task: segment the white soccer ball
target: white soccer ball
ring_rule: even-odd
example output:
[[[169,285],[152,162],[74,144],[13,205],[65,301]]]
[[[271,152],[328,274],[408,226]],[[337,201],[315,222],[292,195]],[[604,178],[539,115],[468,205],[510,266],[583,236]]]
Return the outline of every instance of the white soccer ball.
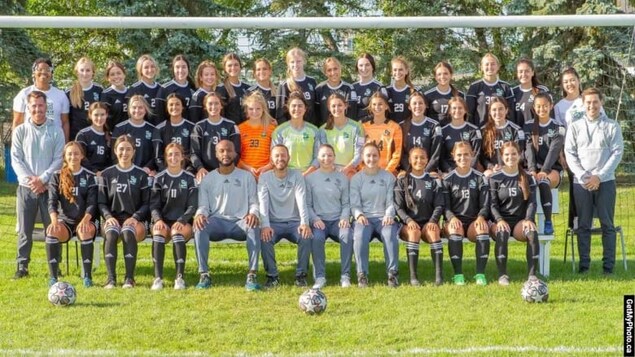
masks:
[[[325,294],[319,289],[309,289],[302,294],[299,298],[299,308],[304,312],[309,315],[320,314],[326,310],[327,306],[327,299]]]
[[[53,305],[60,306],[65,306],[72,305],[76,300],[77,295],[74,287],[70,283],[64,282],[58,282],[51,286],[48,292],[48,299]]]
[[[540,303],[547,302],[549,297],[549,293],[547,284],[539,279],[534,277],[527,280],[524,284],[521,290],[521,295],[524,301],[532,303]]]

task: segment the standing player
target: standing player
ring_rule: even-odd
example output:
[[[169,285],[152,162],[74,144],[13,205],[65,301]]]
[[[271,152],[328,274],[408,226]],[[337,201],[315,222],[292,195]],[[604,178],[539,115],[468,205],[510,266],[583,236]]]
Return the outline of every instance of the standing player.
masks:
[[[186,243],[192,236],[192,220],[198,206],[198,189],[196,185],[194,175],[184,170],[183,166],[185,162],[185,151],[179,143],[171,142],[165,148],[165,160],[167,168],[156,176],[153,183],[150,201],[150,211],[153,224],[152,228],[153,242],[153,254],[155,278],[152,285],[151,290],[159,290],[163,288],[163,267],[165,256],[165,245],[171,239],[173,243],[173,253],[176,269],[176,278],[174,282],[174,289],[179,290],[185,289],[185,282],[183,278],[186,258]]]
[[[428,164],[427,152],[422,147],[412,147],[409,152],[409,168],[404,176],[398,179],[394,189],[394,202],[397,215],[403,223],[400,234],[401,239],[406,242],[411,285],[416,286],[420,285],[417,274],[417,269],[419,254],[419,246],[421,239],[430,244],[430,251],[435,270],[435,285],[441,285],[443,281],[443,248],[440,235],[439,220],[443,212],[444,198],[440,183],[425,170]]]
[[[111,142],[110,135],[106,129],[106,125],[108,114],[108,105],[103,102],[95,102],[90,105],[88,112],[88,117],[90,126],[81,130],[77,135],[76,142],[81,145],[83,152],[82,166],[99,176],[104,169],[112,165],[111,152]]]
[[[408,104],[411,114],[411,116],[400,123],[403,137],[403,148],[402,153],[408,153],[414,147],[421,147],[426,151],[427,157],[427,166],[425,171],[435,176],[437,175],[442,142],[441,129],[437,121],[426,116],[425,117],[426,107],[425,97],[420,92],[414,92],[409,99]],[[410,167],[408,157],[402,154],[400,162],[401,170],[408,171]]]
[[[584,109],[581,98],[582,89],[579,75],[573,67],[569,67],[564,70],[561,75],[560,82],[562,90],[562,99],[554,106],[554,114],[557,123],[566,127],[569,125],[572,120],[581,118],[584,114]],[[573,108],[571,112],[568,111]]]
[[[500,67],[500,62],[496,56],[491,53],[486,53],[481,60],[481,70],[484,77],[476,81],[471,84],[468,90],[466,98],[469,110],[470,118],[471,122],[477,126],[482,127],[486,124],[488,116],[487,108],[490,104],[493,97],[500,97],[506,99],[508,108],[515,108],[514,96],[510,86],[507,82],[502,81],[498,78],[498,74]],[[508,111],[507,116],[508,120],[515,122],[514,116],[514,111]]]
[[[498,283],[504,286],[509,285],[509,277],[507,273],[508,240],[511,234],[517,241],[527,241],[526,254],[529,278],[535,278],[540,248],[535,222],[536,202],[535,196],[536,184],[534,179],[523,170],[520,164],[521,151],[517,143],[509,141],[502,144],[501,151],[504,165],[500,171],[492,175],[489,179],[491,203],[491,215],[495,223],[490,228],[490,235],[495,241],[495,253],[499,276]]]
[[[106,78],[111,85],[102,92],[100,100],[108,105],[109,109],[108,112],[107,129],[109,133],[118,124],[128,119],[128,105],[127,101],[128,95],[128,87],[125,85],[126,73],[125,67],[119,62],[112,60],[108,62],[105,72]]]
[[[382,91],[385,96],[388,96],[382,84],[374,78],[376,68],[375,61],[373,56],[367,53],[362,53],[358,58],[356,64],[357,72],[359,76],[359,80],[353,84],[353,86],[357,95],[357,117],[352,117],[351,119],[362,122],[370,119],[371,115],[368,109],[370,104],[370,99],[373,94],[378,91]]]
[[[272,67],[270,62],[267,59],[262,58],[255,60],[253,67],[254,76],[257,82],[247,90],[247,93],[251,93],[258,91],[262,94],[265,99],[267,106],[265,107],[271,117],[275,118],[277,114],[278,110],[277,106],[280,102],[279,97],[279,89],[273,82],[271,79],[272,75]]]
[[[209,115],[205,112],[203,100],[208,93],[222,89],[221,97],[226,97],[224,87],[217,87],[219,76],[215,64],[210,60],[204,60],[197,66],[195,82],[196,90],[192,95],[192,98],[189,104],[188,110],[189,120],[195,124]]]
[[[447,125],[443,126],[441,130],[443,141],[440,159],[440,168],[443,173],[448,173],[456,167],[453,157],[452,152],[456,143],[461,141],[465,141],[470,143],[472,150],[472,162],[471,167],[477,170],[482,144],[482,138],[480,129],[470,122],[466,121],[467,113],[468,108],[465,99],[458,97],[448,100],[449,110],[449,115],[451,120]]]
[[[194,85],[190,77],[190,66],[189,62],[185,56],[181,54],[174,57],[172,61],[171,66],[173,77],[171,80],[163,84],[159,89],[157,94],[156,111],[157,109],[158,122],[154,125],[158,125],[169,119],[169,116],[166,109],[168,95],[175,93],[179,94],[184,99],[184,109],[189,107],[194,90]],[[184,110],[181,116],[186,119],[189,119],[188,111]]]
[[[389,61],[392,69],[392,84],[387,87],[385,93],[390,105],[390,119],[394,120],[395,122],[400,123],[408,118],[412,114],[408,108],[408,103],[412,94],[417,91],[410,78],[410,66],[404,57],[398,56]]]
[[[225,102],[225,109],[224,116],[238,125],[244,121],[244,113],[242,109],[242,100],[250,86],[250,85],[241,81],[240,76],[242,66],[242,62],[236,53],[228,53],[223,57],[222,64],[225,75],[222,84],[227,95]]]
[[[277,144],[271,149],[271,158],[274,168],[262,174],[258,183],[258,194],[262,222],[261,227],[262,253],[263,261],[267,276],[265,287],[275,287],[279,284],[279,280],[274,245],[283,238],[289,240],[298,245],[297,264],[295,279],[295,285],[302,287],[308,285],[306,280],[312,244],[312,235],[306,199],[306,184],[301,172],[297,170],[289,168],[289,151],[285,145]]]
[[[363,128],[366,138],[366,143],[372,142],[376,145],[379,151],[379,167],[395,175],[397,174],[397,169],[400,163],[403,148],[402,143],[403,138],[401,127],[395,122],[387,118],[389,111],[389,104],[387,99],[379,91],[371,96],[370,107],[372,114],[372,120],[363,123]]]
[[[353,118],[357,118],[357,95],[353,86],[341,79],[341,63],[334,57],[329,57],[324,61],[322,70],[328,79],[318,85],[315,90],[316,100],[315,106],[317,113],[317,123],[314,124],[319,127],[326,122],[330,114],[327,102],[330,95],[336,93],[344,97],[346,101],[345,112],[346,117]]]
[[[305,108],[305,120],[314,125],[317,121],[314,105],[316,98],[315,90],[317,83],[314,78],[306,75],[304,69],[306,61],[306,55],[304,51],[296,47],[288,51],[286,55],[287,75],[285,81],[281,82],[279,86],[280,92],[280,102],[277,107],[278,109],[277,117],[278,125],[290,119],[290,113],[283,110],[289,107],[290,95],[294,92],[301,92],[304,101],[309,104]]]
[[[356,263],[358,286],[362,288],[368,287],[369,261],[369,245],[373,236],[377,236],[384,245],[384,254],[389,287],[398,287],[399,246],[397,237],[399,226],[394,220],[395,214],[395,206],[393,201],[395,177],[379,166],[380,158],[380,151],[376,144],[369,142],[364,145],[363,154],[364,168],[352,177],[350,184],[350,198],[351,212],[355,220],[353,234],[353,246]]]
[[[490,250],[490,242],[488,222],[490,201],[489,194],[489,187],[487,181],[483,175],[472,167],[473,150],[471,144],[465,141],[457,141],[453,147],[452,154],[456,168],[443,177],[443,188],[446,196],[443,235],[448,237],[448,248],[454,271],[453,281],[455,285],[465,285],[465,279],[462,271],[463,241],[464,237],[475,243],[476,269],[475,281],[477,285],[486,286],[485,270]]]
[[[196,173],[197,182],[201,182],[202,178],[210,171],[218,168],[218,161],[215,152],[215,146],[222,140],[226,139],[232,141],[239,157],[240,153],[240,133],[238,128],[234,122],[221,116],[223,105],[221,98],[216,92],[210,92],[205,96],[204,103],[208,117],[196,123],[191,135],[191,157],[192,165]]]
[[[130,119],[119,124],[113,129],[111,141],[114,142],[121,136],[130,136],[135,144],[135,151],[133,160],[133,164],[141,168],[150,176],[154,176],[155,172],[153,144],[152,143],[152,136],[155,129],[153,125],[146,121],[146,117],[149,117],[150,111],[148,104],[141,95],[133,95],[129,101],[129,109]]]
[[[64,162],[62,168],[52,176],[48,186],[48,211],[51,222],[46,232],[46,249],[50,275],[49,286],[55,284],[58,279],[59,263],[58,259],[61,255],[60,243],[65,243],[76,234],[81,242],[81,251],[84,275],[82,284],[86,287],[93,287],[92,276],[92,265],[96,228],[94,221],[98,219],[97,195],[97,186],[94,174],[80,165],[84,156],[81,145],[76,142],[72,141],[64,145]]]
[[[73,81],[71,88],[66,91],[66,94],[69,99],[70,104],[69,121],[69,140],[73,140],[77,135],[79,131],[90,125],[87,116],[90,104],[99,101],[104,88],[99,85],[94,83],[93,80],[95,73],[95,65],[88,57],[83,57],[79,59],[74,68],[77,80]]]
[[[240,124],[238,127],[240,133],[241,151],[241,158],[237,166],[251,173],[257,178],[262,173],[269,170],[273,167],[270,160],[270,150],[273,131],[276,127],[274,120],[266,109],[267,102],[261,92],[257,91],[248,95],[244,100],[244,104],[247,120]]]
[[[519,85],[513,88],[515,107],[515,114],[514,112],[515,123],[522,128],[528,128],[524,130],[528,133],[532,129],[529,129],[533,122],[533,115],[532,111],[534,104],[534,100],[537,94],[542,93],[549,93],[549,89],[540,83],[535,72],[535,68],[533,63],[530,59],[523,58],[518,61],[516,67],[516,72]]]
[[[195,238],[200,279],[196,289],[209,289],[213,283],[209,274],[208,259],[211,241],[218,241],[227,238],[246,242],[249,270],[247,276],[245,287],[248,291],[257,290],[261,287],[257,284],[258,257],[261,248],[260,231],[260,213],[258,203],[258,196],[254,177],[246,171],[235,167],[236,155],[233,142],[223,139],[215,146],[217,159],[220,166],[208,174],[201,183],[199,190],[199,204],[194,220]]]
[[[178,143],[183,151],[184,168],[191,170],[189,159],[190,155],[190,136],[193,131],[195,124],[189,121],[182,116],[186,110],[185,101],[180,95],[175,92],[168,95],[166,99],[166,111],[169,119],[161,123],[154,129],[152,141],[154,150],[155,160],[155,164],[159,172],[165,170],[167,165],[164,160],[163,155],[166,146],[171,143]]]
[[[433,73],[437,85],[424,93],[427,105],[426,115],[440,123],[441,126],[448,124],[451,118],[448,112],[449,108],[449,100],[455,97],[465,98],[465,94],[457,89],[452,83],[453,69],[451,65],[448,62],[442,61],[435,66]]]
[[[114,142],[114,150],[118,163],[104,170],[98,180],[99,184],[98,203],[101,214],[105,221],[103,226],[105,241],[104,250],[106,267],[108,276],[104,289],[112,289],[116,287],[116,273],[117,247],[119,239],[123,240],[125,271],[124,289],[132,288],[136,285],[134,277],[138,249],[137,244],[145,238],[146,231],[145,223],[148,218],[151,188],[148,175],[132,162],[135,152],[134,139],[126,135],[122,135]]]
[[[138,81],[133,84],[128,91],[128,96],[131,98],[136,95],[140,95],[147,102],[150,109],[148,113],[147,121],[151,124],[154,125],[158,124],[159,120],[157,113],[157,99],[158,92],[161,86],[156,82],[156,79],[159,75],[159,68],[155,59],[151,56],[147,54],[143,54],[136,62],[136,69]]]

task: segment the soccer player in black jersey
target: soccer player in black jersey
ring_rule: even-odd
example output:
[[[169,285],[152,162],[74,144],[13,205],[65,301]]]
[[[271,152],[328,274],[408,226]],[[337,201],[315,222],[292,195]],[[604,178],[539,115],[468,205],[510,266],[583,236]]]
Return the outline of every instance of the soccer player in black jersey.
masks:
[[[528,138],[528,143],[525,154],[526,154],[528,169],[538,184],[538,189],[545,219],[543,233],[549,235],[553,234],[552,211],[552,199],[551,189],[559,186],[563,168],[560,162],[562,151],[564,147],[565,128],[557,123],[550,115],[553,108],[553,103],[551,97],[548,93],[539,93],[535,98],[533,102],[533,109],[536,114],[532,127],[531,134]]]
[[[96,229],[94,222],[98,217],[97,200],[97,185],[93,173],[81,167],[81,162],[83,158],[83,149],[77,142],[71,141],[64,146],[64,163],[61,170],[54,173],[48,185],[48,209],[51,222],[46,231],[46,250],[50,274],[49,287],[58,281],[59,259],[61,251],[60,243],[65,243],[75,234],[81,242],[81,252],[84,275],[83,280],[83,285],[90,288],[93,284],[92,279],[92,267],[94,244]]]
[[[236,53],[228,53],[223,57],[222,64],[223,70],[225,74],[222,85],[226,93],[224,112],[224,116],[238,125],[244,121],[244,113],[242,109],[242,99],[245,95],[250,87],[250,85],[241,81],[240,76],[242,66],[242,62]]]
[[[491,53],[487,53],[481,60],[481,70],[484,77],[472,83],[469,88],[466,97],[469,109],[470,119],[472,123],[481,128],[487,122],[488,116],[488,107],[493,97],[501,97],[506,100],[509,108],[515,108],[513,93],[509,84],[499,79],[498,74],[500,67],[500,62],[496,56]],[[514,114],[514,109],[508,112],[508,119],[515,123]]]
[[[153,132],[152,142],[154,148],[155,164],[158,172],[165,170],[167,166],[164,159],[164,148],[170,143],[178,143],[183,149],[184,168],[189,171],[194,171],[189,162],[190,150],[190,138],[195,124],[188,120],[183,118],[182,114],[184,113],[186,108],[184,99],[178,93],[170,93],[166,99],[166,112],[168,119],[156,126]]]
[[[495,223],[490,226],[490,234],[495,240],[495,254],[499,277],[498,284],[505,286],[509,285],[509,278],[507,274],[508,240],[511,234],[517,241],[527,241],[526,255],[529,279],[535,278],[540,249],[535,222],[536,202],[535,196],[536,186],[535,179],[523,170],[520,164],[521,151],[517,143],[509,141],[502,144],[501,150],[504,165],[501,170],[489,178],[491,203],[491,216]]]
[[[427,153],[423,148],[414,147],[409,151],[410,168],[406,174],[398,179],[394,189],[394,197],[396,212],[403,225],[400,231],[400,238],[406,242],[411,285],[416,286],[420,285],[417,274],[417,269],[419,253],[419,243],[421,239],[430,244],[430,251],[435,270],[435,285],[440,285],[444,282],[442,269],[443,261],[443,247],[440,235],[439,220],[443,212],[444,198],[440,182],[425,171],[428,161]]]
[[[101,95],[100,101],[105,103],[109,106],[108,114],[107,129],[110,133],[116,125],[128,119],[128,87],[125,85],[126,73],[125,67],[120,62],[114,61],[109,61],[105,71],[106,78],[111,85],[103,91]]]
[[[135,284],[134,276],[138,249],[137,244],[145,238],[146,231],[145,224],[149,215],[149,205],[151,189],[148,176],[145,171],[133,164],[133,160],[135,149],[134,139],[126,135],[122,135],[115,141],[114,148],[118,163],[104,170],[98,180],[99,184],[98,203],[101,214],[104,219],[105,259],[108,278],[104,288],[109,289],[116,288],[116,272],[117,246],[119,238],[123,240],[125,271],[125,277],[123,288],[133,288]]]
[[[481,129],[483,140],[482,139],[483,149],[481,155],[481,163],[484,169],[484,174],[488,177],[500,170],[503,164],[502,160],[501,149],[503,143],[509,141],[513,141],[517,143],[520,149],[521,161],[525,145],[525,134],[523,129],[506,119],[509,108],[506,100],[500,97],[492,97],[488,109],[488,118],[487,122]]]
[[[390,107],[390,113],[389,118],[399,123],[410,117],[411,113],[408,107],[409,97],[418,89],[411,83],[410,67],[406,59],[400,55],[391,60],[391,71],[393,82],[392,84],[387,86],[385,91]]]
[[[138,80],[129,88],[128,93],[129,97],[136,95],[141,95],[149,105],[150,110],[148,113],[147,121],[153,125],[158,124],[159,119],[157,115],[157,98],[158,92],[161,86],[155,81],[159,74],[159,68],[157,62],[152,56],[145,54],[138,59],[136,65],[136,69]]]
[[[408,153],[412,147],[420,147],[425,150],[428,158],[427,166],[424,170],[436,177],[438,170],[442,139],[441,134],[441,128],[437,121],[425,116],[426,108],[426,104],[424,96],[420,92],[415,92],[409,97],[408,106],[410,110],[411,116],[400,123],[403,139],[403,148],[402,153]],[[410,168],[408,156],[402,154],[400,162],[401,170],[407,171]]]
[[[442,146],[439,164],[440,169],[443,173],[447,173],[453,170],[457,166],[453,158],[452,151],[457,142],[465,141],[470,143],[472,150],[472,160],[471,167],[477,169],[479,164],[479,160],[482,143],[482,138],[480,129],[466,120],[467,114],[467,103],[463,98],[455,97],[448,101],[450,122],[441,128]]]
[[[88,57],[82,57],[77,62],[74,69],[77,78],[66,92],[68,98],[70,103],[69,122],[69,140],[73,140],[79,131],[89,126],[87,115],[90,104],[99,101],[102,93],[103,89],[100,85],[93,82],[95,71],[95,65]]]
[[[353,84],[353,86],[357,95],[357,117],[350,118],[360,122],[370,120],[371,114],[368,109],[370,104],[370,98],[375,92],[380,91],[387,97],[387,93],[382,83],[376,80],[375,77],[376,66],[374,57],[367,53],[362,53],[358,58],[356,64],[356,69],[359,76],[359,80]]]
[[[315,125],[317,121],[314,104],[316,100],[315,93],[315,88],[317,85],[315,78],[308,76],[304,72],[304,66],[306,63],[306,54],[301,49],[294,47],[287,52],[286,60],[287,64],[287,77],[284,81],[280,83],[280,104],[278,104],[278,113],[276,116],[279,125],[290,119],[289,112],[285,111],[290,94],[294,92],[300,92],[304,97],[304,101],[308,103],[304,120]]]
[[[448,250],[455,274],[453,278],[454,285],[465,285],[465,280],[462,270],[463,246],[462,242],[464,237],[475,243],[476,267],[476,274],[474,278],[477,285],[486,286],[485,269],[489,254],[490,242],[488,222],[490,201],[488,184],[482,173],[475,170],[472,166],[473,151],[470,143],[466,141],[457,141],[451,152],[457,167],[443,177],[443,189],[445,196],[445,223],[443,227],[443,235],[448,237]]]
[[[171,80],[163,84],[159,89],[157,95],[157,103],[156,113],[158,117],[158,121],[155,126],[164,122],[170,118],[166,110],[167,100],[168,94],[177,93],[183,98],[185,104],[184,108],[188,108],[194,91],[194,85],[190,77],[190,63],[184,55],[178,55],[173,58],[171,66],[173,77]],[[187,111],[183,111],[182,115],[185,119],[189,119],[189,114]]]
[[[111,141],[113,142],[121,136],[130,136],[135,144],[135,155],[133,159],[133,163],[144,170],[149,176],[154,176],[155,172],[153,144],[152,143],[152,137],[155,127],[144,119],[150,111],[148,104],[141,95],[133,95],[129,101],[129,109],[130,119],[117,125],[113,130]]]
[[[549,93],[549,89],[540,83],[535,72],[535,68],[533,63],[530,59],[522,58],[516,63],[516,72],[519,85],[512,88],[514,96],[515,108],[515,123],[527,132],[532,131],[525,126],[530,126],[533,121],[533,112],[532,112],[535,96],[540,93]]]
[[[346,102],[346,117],[353,118],[357,118],[357,95],[353,86],[349,83],[342,80],[341,75],[341,63],[334,57],[328,57],[324,62],[322,68],[323,72],[327,78],[327,80],[318,84],[315,90],[316,100],[315,106],[317,113],[317,122],[313,123],[318,127],[326,123],[330,114],[327,102],[329,97],[335,92],[345,98]]]
[[[204,60],[197,66],[195,82],[196,90],[192,95],[188,108],[188,117],[191,122],[196,123],[206,117],[208,116],[204,109],[203,100],[208,93],[219,89],[218,84],[219,75],[215,65],[211,60]]]
[[[156,176],[153,182],[150,204],[151,215],[152,219],[153,251],[155,277],[151,290],[159,290],[163,288],[163,266],[165,255],[165,244],[171,240],[173,241],[173,253],[176,269],[176,277],[173,289],[180,290],[185,288],[185,282],[183,278],[186,258],[186,243],[192,236],[192,219],[198,206],[198,191],[194,176],[182,168],[185,162],[185,152],[182,146],[175,142],[171,142],[165,148],[165,161],[167,168]]]
[[[90,126],[81,130],[77,135],[76,140],[83,148],[84,156],[82,162],[82,166],[98,175],[106,168],[112,165],[110,142],[110,135],[106,128],[106,124],[108,113],[108,107],[106,103],[100,102],[94,102],[89,106],[88,117]]]
[[[254,63],[253,68],[254,78],[256,79],[256,83],[250,87],[246,92],[250,94],[257,91],[259,91],[265,99],[267,105],[266,108],[272,118],[276,118],[279,108],[276,106],[281,102],[279,98],[280,93],[277,85],[275,85],[271,79],[273,70],[270,62],[264,58],[259,58]]]
[[[437,84],[436,86],[426,91],[424,95],[427,105],[426,115],[440,123],[440,125],[445,125],[449,123],[451,118],[448,112],[449,108],[449,100],[455,97],[465,98],[465,94],[457,89],[452,83],[453,68],[448,62],[441,61],[434,67],[433,74]]]

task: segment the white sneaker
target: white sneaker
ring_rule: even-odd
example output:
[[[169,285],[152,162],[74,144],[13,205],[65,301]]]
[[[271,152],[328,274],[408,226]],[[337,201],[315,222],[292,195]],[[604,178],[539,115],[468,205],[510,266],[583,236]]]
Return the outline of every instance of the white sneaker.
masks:
[[[323,288],[326,284],[326,278],[324,277],[318,277],[315,281],[314,286],[313,284],[313,289],[319,289]]]
[[[186,288],[184,279],[183,279],[181,275],[178,275],[174,283],[174,289],[177,290],[182,290]]]
[[[349,276],[344,275],[342,276],[340,281],[342,289],[343,288],[349,288],[351,287],[351,283],[350,278]]]
[[[152,287],[151,285],[151,290],[155,290],[154,291],[163,289],[163,280],[160,278],[156,278],[153,282]]]

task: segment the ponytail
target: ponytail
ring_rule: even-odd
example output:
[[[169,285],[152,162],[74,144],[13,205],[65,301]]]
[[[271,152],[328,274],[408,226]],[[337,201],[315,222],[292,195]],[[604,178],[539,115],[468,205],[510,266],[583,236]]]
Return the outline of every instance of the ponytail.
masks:
[[[73,190],[75,186],[74,175],[65,159],[60,172],[60,177],[59,188],[62,195],[65,198],[72,204],[76,202]],[[64,147],[63,152],[65,153],[67,149],[73,146],[77,147],[84,157],[84,149],[78,142],[74,141],[69,141]]]

